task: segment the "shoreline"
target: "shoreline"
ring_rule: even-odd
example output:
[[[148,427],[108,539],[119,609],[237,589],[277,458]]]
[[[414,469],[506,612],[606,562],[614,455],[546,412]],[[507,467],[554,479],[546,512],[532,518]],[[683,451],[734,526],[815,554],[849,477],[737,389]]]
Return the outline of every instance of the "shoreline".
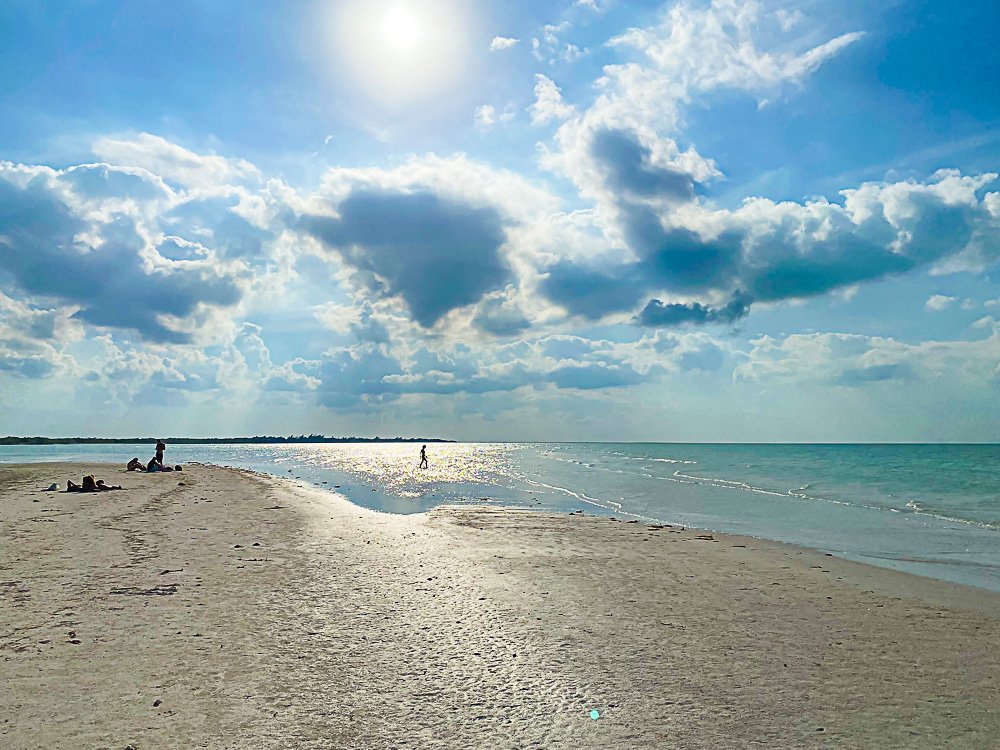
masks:
[[[127,474],[114,464],[1,464],[0,521],[7,544],[0,551],[0,648],[5,681],[0,681],[3,746],[184,747],[612,747],[986,747],[1000,738],[1000,662],[993,646],[1000,632],[1000,595],[766,540],[545,511],[443,506],[425,514],[402,516],[364,509],[338,493],[240,469],[188,465],[181,474]],[[128,491],[88,495],[38,492],[43,475],[75,478],[87,467]]]
[[[343,484],[341,492],[360,505],[391,513],[425,512],[440,504],[464,504],[477,498],[485,504],[535,508],[557,514],[578,508],[601,515],[635,518],[641,522],[673,523],[725,534],[746,535],[832,553],[840,558],[1000,593],[1000,564],[991,523],[981,522],[988,503],[956,516],[938,507],[898,506],[835,501],[820,489],[811,498],[797,495],[813,485],[791,484],[799,490],[780,490],[781,482],[742,487],[763,495],[743,498],[723,491],[734,483],[726,472],[694,473],[704,486],[692,490],[656,481],[635,486],[637,501],[620,509],[614,501],[617,489],[605,483],[610,475],[565,477],[554,486],[527,484],[489,477],[463,487],[448,481],[461,481],[461,473],[448,470],[441,476],[395,475],[398,448],[387,447],[389,464],[381,467],[420,495],[382,487],[378,473],[351,472],[351,463],[298,461],[296,451],[283,450],[241,453],[221,448],[198,450],[182,445],[173,453],[180,463],[205,461],[218,466],[250,469],[278,478],[290,478],[293,474],[310,486],[332,488]],[[79,451],[16,450],[8,456],[0,448],[0,460],[20,462],[107,461],[124,463],[133,454],[94,446],[79,446]],[[474,450],[470,456],[460,452],[463,461],[478,462],[480,454]],[[662,477],[683,484],[688,477]],[[671,502],[663,502],[662,493],[670,493]],[[711,460],[711,456],[694,456],[697,460]],[[887,497],[907,497],[905,491]]]

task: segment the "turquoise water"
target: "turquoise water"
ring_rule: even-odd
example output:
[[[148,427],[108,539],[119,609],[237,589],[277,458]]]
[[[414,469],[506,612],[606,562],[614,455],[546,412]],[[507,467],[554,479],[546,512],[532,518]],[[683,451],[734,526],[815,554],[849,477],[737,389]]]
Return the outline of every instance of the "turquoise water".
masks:
[[[572,510],[673,523],[788,542],[818,548],[844,557],[1000,591],[1000,445],[750,445],[688,444],[501,444],[429,444],[430,469],[417,469],[419,444],[168,446],[168,462],[194,461],[243,467],[339,490],[359,505],[390,512],[422,512],[442,503],[494,504],[568,512]],[[127,462],[133,455],[148,460],[153,446],[0,446],[0,462],[78,460]]]

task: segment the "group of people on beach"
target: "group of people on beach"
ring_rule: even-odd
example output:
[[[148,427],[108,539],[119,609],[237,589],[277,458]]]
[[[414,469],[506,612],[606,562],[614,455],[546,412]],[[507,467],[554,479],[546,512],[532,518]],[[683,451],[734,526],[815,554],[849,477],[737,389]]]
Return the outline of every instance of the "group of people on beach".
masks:
[[[154,472],[162,472],[179,471],[183,468],[179,465],[175,467],[166,466],[163,461],[166,444],[161,440],[157,440],[155,451],[155,455],[150,459],[148,463],[143,464],[137,456],[131,459],[127,466],[127,471]]]
[[[164,453],[166,446],[162,440],[157,440],[155,454],[147,464],[143,464],[136,456],[127,463],[127,471],[154,472],[164,472],[181,471],[183,467],[179,465],[172,467],[164,465]],[[67,482],[66,492],[99,492],[124,489],[119,485],[107,485],[104,480],[97,479],[92,475],[87,475],[82,478],[82,483],[78,484],[71,480]],[[54,484],[49,488],[53,490],[58,486]]]

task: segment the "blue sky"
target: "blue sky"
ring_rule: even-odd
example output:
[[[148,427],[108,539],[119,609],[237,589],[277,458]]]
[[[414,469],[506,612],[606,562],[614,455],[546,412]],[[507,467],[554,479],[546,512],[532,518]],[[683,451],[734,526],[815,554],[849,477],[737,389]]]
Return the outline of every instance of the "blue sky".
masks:
[[[0,7],[0,433],[61,435],[306,433],[435,435],[479,440],[1000,441],[1000,165],[1000,55],[994,41],[1000,10],[989,2],[622,2],[618,0],[476,3],[459,0],[313,0],[278,4],[13,0]]]

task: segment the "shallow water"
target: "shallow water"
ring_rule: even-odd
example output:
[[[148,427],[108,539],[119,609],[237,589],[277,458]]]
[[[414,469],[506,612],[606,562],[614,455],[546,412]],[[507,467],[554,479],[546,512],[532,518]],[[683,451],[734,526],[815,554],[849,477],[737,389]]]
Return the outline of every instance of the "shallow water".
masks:
[[[745,534],[819,548],[848,558],[1000,591],[1000,445],[794,445],[445,443],[428,445],[430,468],[418,470],[419,444],[194,445],[168,446],[168,462],[196,461],[247,468],[339,490],[357,504],[388,512],[421,512],[441,504],[491,504],[561,511],[582,509],[586,512],[683,524],[716,531]],[[147,460],[153,446],[0,446],[0,462],[85,460],[125,462],[134,455]]]

